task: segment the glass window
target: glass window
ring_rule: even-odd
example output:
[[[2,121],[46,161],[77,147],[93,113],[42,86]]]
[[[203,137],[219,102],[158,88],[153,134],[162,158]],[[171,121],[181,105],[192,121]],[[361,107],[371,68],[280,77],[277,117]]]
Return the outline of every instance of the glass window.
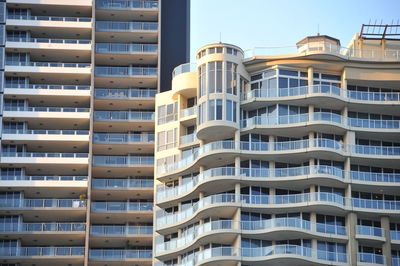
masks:
[[[216,106],[216,119],[218,120],[222,120],[222,101],[223,100],[219,99],[215,101],[217,102]]]
[[[208,121],[216,120],[215,119],[215,100],[212,100],[208,101]]]

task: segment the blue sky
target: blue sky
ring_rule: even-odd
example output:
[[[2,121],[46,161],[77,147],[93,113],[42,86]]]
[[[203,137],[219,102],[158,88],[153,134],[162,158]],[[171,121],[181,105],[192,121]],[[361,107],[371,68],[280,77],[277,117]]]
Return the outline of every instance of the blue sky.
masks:
[[[400,22],[400,0],[191,0],[191,58],[193,62],[196,50],[205,44],[219,42],[221,33],[222,42],[234,44],[245,50],[255,47],[288,46],[295,45],[296,42],[309,35],[314,35],[319,31],[321,35],[328,35],[337,38],[341,41],[342,46],[346,46],[356,32],[360,31],[361,25],[376,21],[390,24]]]

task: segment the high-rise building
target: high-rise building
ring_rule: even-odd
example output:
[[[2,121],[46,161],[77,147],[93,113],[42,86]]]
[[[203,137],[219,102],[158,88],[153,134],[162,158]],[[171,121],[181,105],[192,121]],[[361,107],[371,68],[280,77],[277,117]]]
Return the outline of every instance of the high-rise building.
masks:
[[[0,266],[19,266],[138,265],[152,265],[153,199],[154,104],[157,91],[165,90],[159,83],[160,76],[167,80],[173,68],[164,57],[174,57],[175,65],[187,62],[188,48],[189,0],[9,0],[0,2],[0,53],[1,123],[0,234]],[[170,35],[180,35],[172,44],[164,44],[170,40]],[[161,18],[174,17],[164,26]]]
[[[291,52],[284,52],[280,49],[259,48],[243,52],[238,46],[221,43],[204,46],[197,52],[196,63],[181,65],[174,70],[171,91],[156,94],[156,135],[155,154],[156,196],[154,254],[157,265],[242,265],[384,265],[393,266],[400,265],[400,41],[393,25],[364,26],[360,34],[356,34],[347,47],[341,47],[339,40],[328,36],[310,36],[298,42]]]

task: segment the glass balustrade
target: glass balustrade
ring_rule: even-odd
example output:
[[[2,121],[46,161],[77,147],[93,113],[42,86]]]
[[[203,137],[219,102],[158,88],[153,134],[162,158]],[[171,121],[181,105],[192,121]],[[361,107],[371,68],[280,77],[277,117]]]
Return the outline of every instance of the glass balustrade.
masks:
[[[181,110],[181,118],[184,118],[189,116],[196,115],[197,113],[197,106],[195,106]]]
[[[66,199],[7,199],[0,202],[0,208],[19,208],[23,209],[32,208],[86,208],[86,200]]]
[[[139,53],[157,53],[158,49],[158,45],[156,44],[135,44],[113,43],[97,43],[95,49],[96,53],[101,54],[118,54]]]
[[[195,63],[184,63],[186,64],[182,64],[174,68],[173,72],[172,73],[172,78],[180,74],[191,72],[197,72],[197,64]]]
[[[0,256],[5,257],[35,257],[42,256],[46,257],[69,256],[84,256],[84,252],[85,248],[83,247],[10,247],[8,248],[4,247],[0,249]]]
[[[400,147],[388,146],[379,146],[361,145],[352,145],[351,147],[350,145],[352,153],[362,154],[375,155],[392,156],[396,156],[400,155]]]
[[[154,180],[144,179],[92,179],[92,185],[93,189],[119,189],[138,188],[153,188],[154,184]]]
[[[136,98],[155,98],[155,96],[157,92],[157,90],[153,89],[101,89],[96,88],[94,92],[95,92],[94,95],[95,99],[108,99],[112,100],[113,99],[117,100],[122,99],[120,100],[127,99],[125,100]]]
[[[400,201],[380,200],[363,199],[359,198],[351,198],[352,206],[356,208],[374,209],[377,210],[400,210]]]
[[[45,16],[41,16],[21,15],[16,15],[8,14],[7,17],[7,19],[19,20],[25,20],[44,21],[52,21],[71,22],[91,22],[91,18],[79,17],[59,17]]]
[[[400,173],[381,173],[367,172],[355,171],[351,171],[350,174],[352,180],[364,181],[369,182],[391,182],[396,183],[400,182]]]
[[[108,166],[123,167],[143,165],[152,167],[154,163],[154,157],[147,156],[93,156],[93,166]]]
[[[180,140],[180,144],[182,145],[190,143],[197,141],[198,141],[196,134],[197,133],[193,133],[188,135],[182,136],[181,136]]]
[[[90,234],[93,236],[117,236],[138,235],[152,235],[153,233],[153,227],[151,226],[129,226],[107,225],[92,225],[90,228]]]
[[[349,116],[348,121],[348,125],[352,127],[368,128],[375,129],[399,129],[400,127],[400,120],[378,120],[368,119],[350,118]]]
[[[55,90],[90,90],[90,86],[69,85],[56,85],[36,84],[7,84],[6,82],[5,88],[20,89],[26,89]]]
[[[83,112],[84,113],[88,113],[90,112],[90,108],[80,108],[60,107],[27,107],[9,106],[4,106],[4,111],[12,111],[31,112],[60,112],[79,113]]]
[[[5,64],[7,66],[21,66],[40,67],[51,67],[70,68],[90,68],[92,64],[88,63],[68,63],[48,62],[32,62],[12,61],[6,61]]]
[[[134,134],[112,133],[94,133],[93,138],[94,143],[97,144],[118,144],[139,143],[153,143],[155,139],[154,138],[154,134]]]
[[[150,76],[157,77],[157,68],[153,67],[110,67],[96,66],[95,69],[95,76],[98,77],[133,77]]]
[[[370,253],[358,253],[358,262],[374,264],[384,264],[385,262],[384,256],[382,255]]]
[[[364,101],[400,101],[400,92],[367,92],[359,91],[347,90],[347,97],[351,99],[359,100]]]
[[[152,251],[150,250],[133,250],[125,249],[127,250],[109,249],[91,249],[89,252],[89,259],[92,260],[108,260],[106,261],[118,259],[122,260],[127,259],[151,259],[152,257]]]
[[[88,154],[86,153],[51,153],[31,152],[3,152],[2,151],[1,156],[6,157],[16,157],[35,158],[88,158]]]
[[[396,231],[392,230],[390,232],[390,236],[391,240],[400,240],[400,231]]]
[[[93,212],[101,213],[114,212],[122,212],[141,211],[149,211],[151,212],[153,208],[153,203],[149,202],[92,202],[91,206]]]
[[[119,121],[138,120],[154,120],[154,112],[140,111],[94,111],[94,120],[97,121]]]
[[[119,10],[130,9],[158,9],[158,1],[142,0],[96,0],[96,9],[109,9],[113,10],[115,9]]]
[[[2,130],[3,134],[19,134],[38,135],[89,135],[89,131],[85,130],[43,130],[39,129],[37,130],[17,129],[4,129]]]
[[[39,38],[33,38],[23,37],[7,36],[6,40],[8,41],[6,42],[22,42],[41,43],[47,43],[66,44],[91,44],[91,40],[70,39],[59,39]]]
[[[122,32],[143,31],[157,31],[158,29],[158,23],[156,22],[130,22],[108,21],[97,21],[96,24],[96,31],[99,32]]]
[[[382,228],[369,226],[357,225],[357,234],[362,235],[371,236],[382,237],[384,236],[384,232]]]
[[[2,223],[0,226],[0,232],[85,232],[86,227],[86,223]]]
[[[0,176],[0,180],[5,181],[9,180],[10,181],[59,181],[87,181],[89,177],[85,176],[14,176],[16,175],[10,176],[2,176],[4,175]]]

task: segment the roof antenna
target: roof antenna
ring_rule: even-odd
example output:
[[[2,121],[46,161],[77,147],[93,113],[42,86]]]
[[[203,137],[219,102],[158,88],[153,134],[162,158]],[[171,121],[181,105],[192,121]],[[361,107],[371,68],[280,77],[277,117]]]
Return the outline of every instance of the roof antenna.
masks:
[[[319,24],[317,24],[317,36],[320,36]]]
[[[219,40],[220,38],[219,42],[221,45],[222,41],[221,43],[222,36],[221,38],[222,34],[220,31],[219,36],[220,34],[219,38],[220,36]]]

